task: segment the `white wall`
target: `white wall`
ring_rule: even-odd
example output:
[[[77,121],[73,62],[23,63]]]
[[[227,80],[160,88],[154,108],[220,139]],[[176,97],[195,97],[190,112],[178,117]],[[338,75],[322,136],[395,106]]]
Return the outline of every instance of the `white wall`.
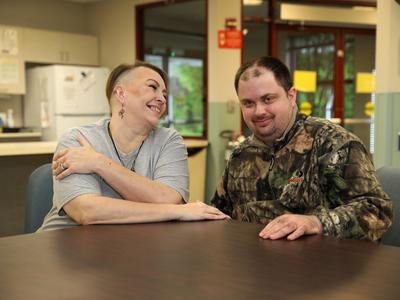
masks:
[[[240,4],[241,0],[209,0],[208,5],[208,43],[209,59],[208,63],[209,97],[209,102],[225,102],[237,99],[233,84],[234,80],[234,76],[241,63],[241,49],[222,49],[218,48],[218,41],[217,36],[218,30],[224,29],[225,25],[225,18],[237,18],[237,28],[241,28],[241,9]]]
[[[136,40],[135,25],[136,21],[135,14],[135,5],[149,3],[155,1],[147,0],[118,0],[114,1],[104,1],[97,3],[91,4],[88,13],[88,28],[99,37],[100,49],[100,64],[111,69],[122,62],[131,63],[135,61],[136,57]]]
[[[399,93],[400,91],[400,9],[400,5],[393,0],[389,1],[378,0],[378,19],[376,37],[376,43],[377,47],[376,54],[376,93],[386,93],[390,92]]]
[[[76,33],[89,33],[87,29],[86,18],[87,5],[83,5],[76,3],[51,0],[0,0],[0,24],[11,25],[23,27],[30,27],[42,29],[71,32]]]

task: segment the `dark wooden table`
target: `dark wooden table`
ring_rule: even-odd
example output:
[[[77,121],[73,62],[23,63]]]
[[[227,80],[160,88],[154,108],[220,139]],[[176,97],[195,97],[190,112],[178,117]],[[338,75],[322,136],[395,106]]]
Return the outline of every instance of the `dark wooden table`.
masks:
[[[211,221],[207,222],[143,224],[139,225],[89,226],[36,234],[0,238],[0,299],[14,300],[25,299],[230,299],[400,299],[400,248],[377,245],[368,242],[344,240],[314,236],[291,242],[285,240],[273,241],[259,239],[257,234],[262,229],[261,225],[228,221]]]

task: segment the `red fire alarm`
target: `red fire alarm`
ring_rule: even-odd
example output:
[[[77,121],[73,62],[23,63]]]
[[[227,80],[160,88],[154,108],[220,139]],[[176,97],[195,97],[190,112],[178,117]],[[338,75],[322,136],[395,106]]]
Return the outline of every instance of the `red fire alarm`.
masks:
[[[239,30],[237,30],[237,19],[235,18],[226,18],[225,21],[225,30],[219,30],[218,33],[218,44],[219,48],[239,49],[242,48],[242,32]]]
[[[218,33],[218,44],[219,48],[239,49],[242,48],[242,32],[239,30],[233,29],[231,30],[219,30]]]
[[[235,18],[226,18],[225,21],[225,29],[232,30],[236,29],[237,27],[237,19]]]

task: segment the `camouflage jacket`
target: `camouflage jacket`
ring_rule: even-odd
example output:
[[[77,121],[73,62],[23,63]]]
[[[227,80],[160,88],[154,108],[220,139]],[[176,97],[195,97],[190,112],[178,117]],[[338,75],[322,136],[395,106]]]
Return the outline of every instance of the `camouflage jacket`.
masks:
[[[247,139],[233,151],[225,169],[222,179],[211,202],[218,208],[238,220],[267,224],[276,217],[286,213],[307,214],[316,215],[321,221],[324,234],[344,238],[376,240],[387,230],[393,217],[392,203],[378,182],[372,162],[364,145],[357,137],[340,126],[327,121],[298,113],[290,129],[272,146],[267,146],[252,136]]]

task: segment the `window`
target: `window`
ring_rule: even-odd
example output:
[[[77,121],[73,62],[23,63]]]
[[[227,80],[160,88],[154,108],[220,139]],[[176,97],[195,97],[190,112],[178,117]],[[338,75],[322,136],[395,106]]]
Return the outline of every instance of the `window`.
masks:
[[[207,138],[207,129],[206,125],[207,113],[207,100],[204,93],[206,89],[206,80],[205,71],[207,53],[206,44],[207,37],[206,14],[206,0],[196,0],[192,1],[182,1],[170,4],[160,3],[137,6],[138,52],[138,58],[158,66],[168,73],[169,79],[169,92],[167,116],[160,122],[160,126],[172,127],[185,137],[198,138]]]
[[[297,70],[316,71],[317,75],[317,88],[315,93],[307,93],[298,91],[297,103],[301,108],[302,102],[310,102],[312,109],[312,115],[324,118],[333,118],[333,112],[334,87],[335,37],[333,33],[306,32],[287,31],[281,30],[278,34],[278,57],[287,64],[291,71]]]

